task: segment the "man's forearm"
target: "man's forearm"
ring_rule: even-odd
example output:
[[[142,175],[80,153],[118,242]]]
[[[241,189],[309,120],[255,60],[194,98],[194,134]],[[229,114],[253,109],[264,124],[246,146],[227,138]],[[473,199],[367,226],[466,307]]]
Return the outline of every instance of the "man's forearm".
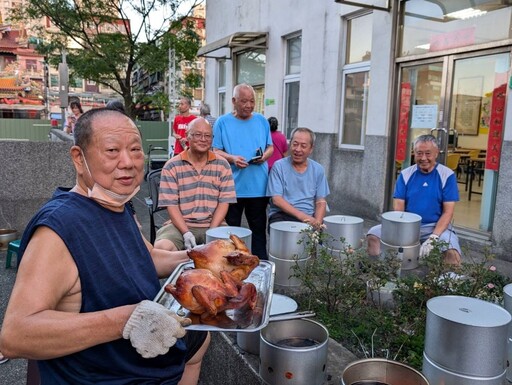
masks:
[[[226,152],[222,150],[218,149],[214,149],[214,152],[218,154],[224,158],[230,163],[233,163],[233,156],[232,156]]]
[[[436,225],[433,231],[433,234],[440,236],[449,226],[451,222],[452,218],[452,214],[445,213],[441,215],[441,216],[436,224]]]
[[[188,227],[178,207],[172,206],[174,207],[167,207],[167,209],[168,213],[173,225],[183,234],[188,231]]]
[[[227,203],[219,203],[213,215],[212,220],[210,224],[210,228],[212,228],[219,227],[225,219],[229,206],[229,204]]]
[[[317,200],[315,203],[315,212],[314,216],[317,221],[317,222],[322,223],[326,213],[327,202],[324,200]]]

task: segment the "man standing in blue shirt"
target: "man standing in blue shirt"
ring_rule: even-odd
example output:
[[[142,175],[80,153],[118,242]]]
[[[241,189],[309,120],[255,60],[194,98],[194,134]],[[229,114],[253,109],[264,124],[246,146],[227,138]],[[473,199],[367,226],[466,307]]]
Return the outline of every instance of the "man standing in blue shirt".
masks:
[[[314,149],[315,136],[314,132],[307,128],[296,128],[292,133],[289,156],[275,162],[271,170],[269,182],[267,188],[267,193],[271,198],[269,217],[269,223],[281,221],[298,221],[308,223],[317,229],[321,227],[326,211],[326,198],[330,192],[323,167],[317,162],[308,158]]]
[[[249,84],[240,84],[234,87],[232,100],[234,111],[218,118],[214,126],[214,132],[213,149],[231,163],[237,199],[237,203],[230,204],[225,220],[231,226],[240,226],[244,210],[252,235],[251,252],[261,259],[267,259],[266,242],[266,211],[268,200],[266,193],[266,189],[268,178],[268,166],[266,161],[273,154],[273,147],[269,124],[266,118],[258,113],[254,113],[255,101],[255,91]]]
[[[459,201],[459,196],[456,177],[452,170],[436,161],[439,151],[436,138],[431,135],[421,135],[414,141],[414,154],[416,164],[409,167],[402,171],[396,183],[394,195],[394,210],[410,212],[421,215],[420,241],[423,242],[420,249],[420,257],[427,256],[432,250],[434,241],[444,241],[448,246],[444,248],[444,262],[448,265],[461,265],[461,251],[458,238],[451,225],[455,206],[455,202]],[[373,255],[379,255],[380,248],[381,224],[371,228],[367,235],[368,245],[368,254]]]

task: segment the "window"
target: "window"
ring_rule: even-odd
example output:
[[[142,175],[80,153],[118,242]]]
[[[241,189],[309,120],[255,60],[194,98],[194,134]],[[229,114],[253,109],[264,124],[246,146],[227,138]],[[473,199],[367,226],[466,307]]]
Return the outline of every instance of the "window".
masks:
[[[346,24],[347,32],[347,37],[345,55],[345,64],[342,70],[342,77],[343,81],[342,92],[341,120],[340,137],[340,146],[344,148],[354,148],[359,149],[363,148],[366,131],[367,119],[367,110],[370,80],[371,37],[372,33],[372,13],[367,13],[347,20]]]
[[[72,88],[82,88],[83,86],[83,79],[78,77],[70,77],[69,82],[69,87]]]
[[[292,131],[298,127],[298,116],[299,104],[300,84],[301,62],[301,35],[296,35],[286,39],[286,71],[284,79],[284,121],[285,133],[287,137],[290,137]]]
[[[245,83],[249,84],[253,86],[263,85],[265,78],[265,72],[266,56],[265,51],[261,49],[259,49],[252,51],[247,51],[237,55],[237,71],[236,84]]]
[[[26,70],[30,72],[36,72],[37,70],[37,61],[35,60],[26,60]]]
[[[355,69],[351,71],[344,71],[343,86],[343,109],[341,143],[343,147],[364,146],[364,140],[367,116],[367,107],[369,84],[369,70],[364,70]]]
[[[59,87],[59,78],[57,74],[50,74],[50,87]]]
[[[225,114],[226,91],[226,64],[225,60],[220,60],[216,63],[218,63],[218,86],[217,84],[218,92],[218,116]]]
[[[510,39],[512,35],[511,22],[512,8],[509,1],[492,0],[466,1],[442,0],[433,1],[417,0],[409,0],[403,4],[401,8],[400,43],[399,56],[405,56],[423,54]]]

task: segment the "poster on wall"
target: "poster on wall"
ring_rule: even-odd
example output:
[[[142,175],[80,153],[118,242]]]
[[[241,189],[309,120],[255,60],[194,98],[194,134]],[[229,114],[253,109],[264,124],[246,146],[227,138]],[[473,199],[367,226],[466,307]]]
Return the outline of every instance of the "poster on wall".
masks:
[[[467,135],[478,135],[480,124],[480,118],[482,102],[483,76],[476,76],[474,77],[460,78],[457,84],[457,88],[454,129],[460,134]]]
[[[411,128],[427,129],[431,129],[436,128],[437,119],[438,105],[434,104],[432,105],[413,105],[412,114],[411,124]]]

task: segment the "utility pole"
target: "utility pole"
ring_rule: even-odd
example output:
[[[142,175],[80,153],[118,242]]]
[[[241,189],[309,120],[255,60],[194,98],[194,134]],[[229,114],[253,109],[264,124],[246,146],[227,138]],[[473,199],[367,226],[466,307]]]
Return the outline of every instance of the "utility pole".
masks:
[[[169,80],[168,82],[169,86],[168,90],[169,104],[169,115],[168,119],[169,125],[168,151],[170,156],[172,156],[174,152],[174,147],[176,139],[173,135],[173,131],[172,126],[176,113],[175,109],[176,99],[176,66],[175,53],[174,48],[169,48],[169,65],[168,69],[169,75]]]
[[[62,119],[61,120],[63,130],[65,129],[66,117],[66,111],[68,107],[69,95],[68,97],[69,85],[69,77],[68,66],[66,62],[66,53],[65,48],[62,52],[62,62],[58,65],[59,77],[59,95]]]

